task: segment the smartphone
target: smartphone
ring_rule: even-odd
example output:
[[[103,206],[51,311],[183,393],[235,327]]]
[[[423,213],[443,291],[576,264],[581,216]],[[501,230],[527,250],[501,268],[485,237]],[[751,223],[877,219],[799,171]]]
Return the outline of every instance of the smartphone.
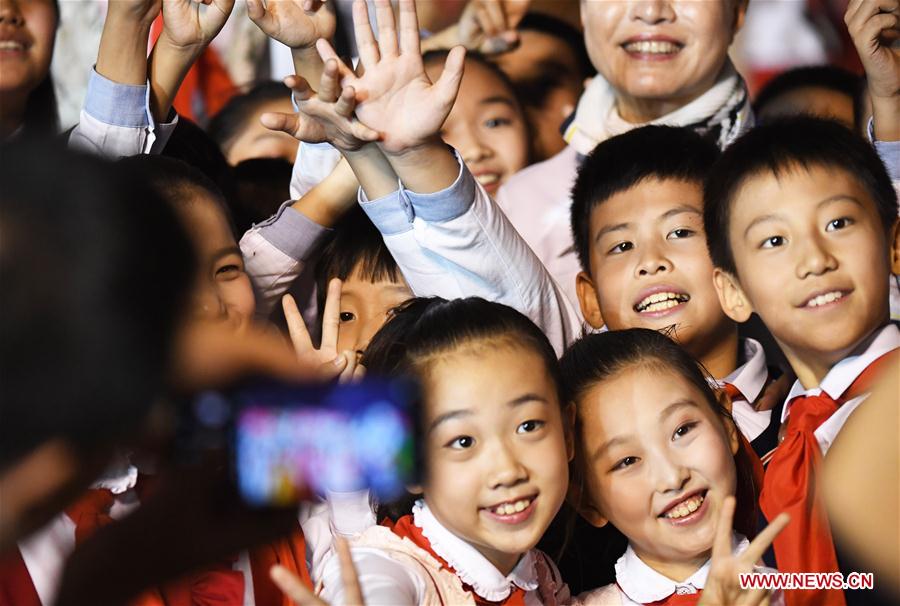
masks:
[[[367,378],[360,383],[301,386],[270,382],[253,384],[233,391],[228,396],[232,419],[232,458],[237,487],[245,502],[254,506],[285,506],[295,503],[310,491],[322,495],[327,491],[350,491],[368,489],[380,500],[389,501],[403,495],[406,486],[420,482],[422,465],[418,442],[420,402],[416,385],[410,381]]]

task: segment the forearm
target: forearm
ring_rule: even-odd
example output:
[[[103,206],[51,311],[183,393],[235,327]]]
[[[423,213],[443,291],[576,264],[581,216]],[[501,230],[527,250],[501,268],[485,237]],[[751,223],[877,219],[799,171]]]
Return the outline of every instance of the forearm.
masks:
[[[341,160],[330,175],[291,205],[293,209],[301,213],[312,221],[324,227],[333,227],[349,209],[355,205],[359,183],[353,171],[346,160]],[[396,178],[393,184],[396,188]]]
[[[871,99],[873,110],[874,133],[876,140],[885,142],[896,141],[900,141],[900,94],[887,97],[877,97],[871,94]]]
[[[396,175],[407,189],[416,193],[425,194],[433,193],[446,189],[455,182],[459,174],[459,165],[451,149],[437,137],[419,146],[396,153],[385,153],[386,158]],[[371,200],[381,196],[373,196],[366,191]]]
[[[147,47],[151,24],[110,14],[104,24],[97,58],[96,71],[107,79],[120,84],[145,85],[147,78]]]
[[[368,199],[379,199],[398,190],[398,176],[392,165],[378,147],[374,144],[368,144],[356,151],[343,153]]]
[[[160,36],[150,56],[150,86],[151,108],[155,119],[161,121],[167,117],[179,89],[183,81],[191,67],[203,51],[205,46],[182,47],[172,44],[164,32]]]
[[[296,75],[302,77],[309,83],[319,83],[324,69],[324,64],[314,46],[308,48],[301,48],[291,49],[293,62]]]

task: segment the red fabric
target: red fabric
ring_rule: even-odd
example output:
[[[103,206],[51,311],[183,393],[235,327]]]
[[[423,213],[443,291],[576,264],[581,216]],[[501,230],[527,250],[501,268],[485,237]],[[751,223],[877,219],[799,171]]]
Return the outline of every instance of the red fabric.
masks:
[[[215,50],[208,46],[197,59],[186,75],[181,86],[176,94],[173,105],[178,114],[196,122],[210,117],[216,114],[234,94],[238,92],[236,87]],[[151,31],[151,44],[155,42],[163,30],[163,18],[161,13],[154,22]]]
[[[388,527],[398,536],[402,538],[407,538],[416,545],[429,553],[449,572],[456,574],[455,570],[433,550],[428,539],[424,535],[419,527],[414,524],[412,514],[401,517],[395,524],[385,520],[384,525]],[[525,591],[518,586],[514,586],[509,596],[501,602],[491,602],[481,597],[469,586],[464,584],[464,588],[472,594],[475,602],[478,606],[525,606]]]
[[[764,473],[764,467],[759,457],[753,448],[749,440],[738,430],[738,433],[741,447],[746,454],[750,462],[752,471],[755,490],[758,493],[763,485]],[[742,400],[746,399],[734,385],[726,383],[724,389],[731,403],[738,399]]]
[[[312,582],[306,562],[306,552],[305,539],[298,522],[289,536],[274,543],[264,545],[254,549],[249,552],[253,583],[255,604],[259,606],[289,606],[293,604],[272,581],[269,575],[270,568],[277,564],[282,566],[299,577],[307,587],[313,588]]]
[[[867,391],[885,364],[896,361],[898,352],[890,352],[870,364],[837,402],[826,394],[795,398],[791,404],[784,440],[779,446],[769,464],[760,497],[760,506],[767,519],[771,520],[781,512],[786,510],[791,516],[791,522],[773,542],[779,572],[835,572],[839,569],[827,515],[818,490],[817,477],[822,461],[822,454],[813,432],[834,413],[841,404]],[[843,606],[845,602],[842,590],[785,591],[787,606],[804,606],[808,605]]]
[[[10,551],[0,556],[0,606],[41,606],[41,602],[20,552],[17,547],[13,547]]]
[[[645,605],[646,606],[693,606],[697,604],[700,598],[702,590],[692,594],[680,594],[674,593],[665,599],[652,602]]]

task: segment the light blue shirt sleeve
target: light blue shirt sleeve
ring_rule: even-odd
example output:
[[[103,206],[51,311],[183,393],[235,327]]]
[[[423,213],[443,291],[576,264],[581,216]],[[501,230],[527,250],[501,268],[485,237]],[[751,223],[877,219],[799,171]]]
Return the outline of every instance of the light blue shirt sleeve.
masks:
[[[152,126],[152,117],[149,108],[149,86],[121,84],[108,79],[98,73],[96,69],[92,69],[88,85],[84,108],[86,113],[103,123],[115,126],[137,128]]]
[[[885,166],[891,179],[895,184],[900,181],[900,141],[879,141],[875,138],[874,129],[874,120],[870,118],[867,129],[869,139],[873,144],[878,154]]]

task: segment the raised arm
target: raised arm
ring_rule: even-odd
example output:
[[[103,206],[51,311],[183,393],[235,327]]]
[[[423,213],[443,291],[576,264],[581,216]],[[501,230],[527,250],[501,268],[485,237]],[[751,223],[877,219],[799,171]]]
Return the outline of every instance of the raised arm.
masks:
[[[150,65],[151,107],[156,120],[166,120],[176,95],[189,69],[223,27],[232,12],[235,0],[162,0],[164,28],[151,54]]]

